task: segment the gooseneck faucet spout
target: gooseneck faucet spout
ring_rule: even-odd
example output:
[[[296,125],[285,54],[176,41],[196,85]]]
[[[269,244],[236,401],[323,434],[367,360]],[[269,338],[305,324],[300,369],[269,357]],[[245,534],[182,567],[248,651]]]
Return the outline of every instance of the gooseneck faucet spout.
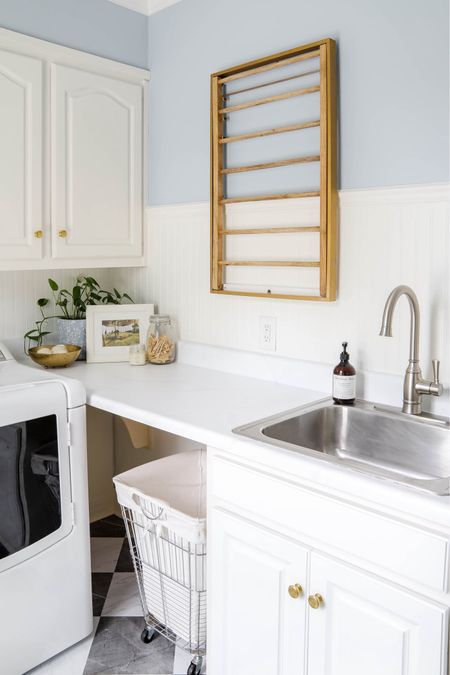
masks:
[[[410,354],[409,359],[410,363],[419,361],[419,346],[420,324],[420,310],[418,300],[414,291],[409,287],[405,285],[400,285],[392,290],[387,299],[384,309],[381,328],[379,336],[392,337],[392,321],[394,312],[398,299],[404,294],[407,298],[409,303],[411,316],[410,317]]]
[[[398,300],[403,294],[407,297],[410,309],[410,347],[409,362],[405,374],[403,390],[403,413],[418,415],[422,414],[422,396],[426,394],[437,396],[442,394],[443,388],[439,381],[439,361],[433,360],[434,381],[423,380],[419,363],[420,308],[416,294],[409,286],[399,285],[389,294],[384,308],[380,336],[392,337],[392,322],[394,311]]]

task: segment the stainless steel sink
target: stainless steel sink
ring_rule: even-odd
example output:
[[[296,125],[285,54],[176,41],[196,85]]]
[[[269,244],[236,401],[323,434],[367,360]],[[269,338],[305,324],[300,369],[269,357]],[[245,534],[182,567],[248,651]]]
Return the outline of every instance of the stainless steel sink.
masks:
[[[233,430],[237,434],[280,447],[323,459],[352,469],[440,495],[450,495],[450,425],[448,419],[429,416],[414,417],[393,409],[378,407],[371,403],[358,400],[354,406],[338,406],[328,399],[318,403],[242,426]]]

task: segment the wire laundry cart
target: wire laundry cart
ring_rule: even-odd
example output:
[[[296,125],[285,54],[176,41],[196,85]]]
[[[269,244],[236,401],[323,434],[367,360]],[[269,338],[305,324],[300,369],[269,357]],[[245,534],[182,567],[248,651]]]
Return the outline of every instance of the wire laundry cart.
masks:
[[[200,675],[206,649],[206,456],[202,449],[177,454],[149,463],[126,472],[114,478],[119,503],[121,508],[136,574],[145,622],[141,638],[144,643],[150,643],[156,631],[193,656],[186,675]]]

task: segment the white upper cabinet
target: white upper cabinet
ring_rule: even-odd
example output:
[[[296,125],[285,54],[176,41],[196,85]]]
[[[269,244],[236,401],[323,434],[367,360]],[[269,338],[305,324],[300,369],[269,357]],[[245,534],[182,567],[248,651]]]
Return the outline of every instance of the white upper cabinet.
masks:
[[[138,85],[68,67],[51,65],[52,106],[51,113],[52,147],[51,191],[52,197],[52,250],[54,258],[104,258],[138,256],[142,254],[142,233],[143,143],[142,128],[143,88]]]
[[[19,269],[130,266],[143,265],[146,162],[146,104],[148,72],[137,68],[0,29],[0,269]]]
[[[0,258],[11,259],[36,260],[42,256],[43,213],[42,192],[42,146],[43,140],[42,97],[43,65],[41,60],[0,49],[0,249]]]

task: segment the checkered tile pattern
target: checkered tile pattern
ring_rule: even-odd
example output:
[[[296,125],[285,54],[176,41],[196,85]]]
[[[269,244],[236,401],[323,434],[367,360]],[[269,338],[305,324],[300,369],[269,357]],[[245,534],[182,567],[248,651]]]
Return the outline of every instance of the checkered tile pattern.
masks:
[[[144,624],[136,579],[123,521],[116,516],[110,516],[91,525],[91,540],[93,607],[94,617],[99,617],[97,628],[92,643],[83,675],[112,674],[127,673],[151,675],[156,674],[160,675],[185,674],[191,660],[190,656],[175,649],[174,645],[158,634],[148,646],[141,641],[140,637]]]
[[[94,630],[92,635],[29,672],[29,675],[117,675],[122,674],[145,675],[186,675],[191,659],[190,655],[177,648],[162,636],[157,634],[150,644],[144,644],[140,638],[144,623],[135,575],[122,520],[113,515],[91,524],[92,577]]]

